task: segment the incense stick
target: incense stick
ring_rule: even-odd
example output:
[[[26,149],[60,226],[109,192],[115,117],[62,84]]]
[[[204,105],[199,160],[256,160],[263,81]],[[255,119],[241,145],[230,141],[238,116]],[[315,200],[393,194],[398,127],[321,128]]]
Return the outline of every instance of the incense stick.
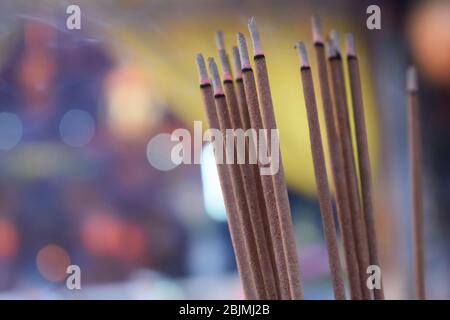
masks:
[[[280,225],[280,221],[278,213],[272,180],[272,176],[261,175],[261,180],[267,212],[267,216],[269,223],[270,232],[272,239],[277,269],[277,273],[279,277],[279,284],[281,291],[281,299],[293,299],[294,297],[291,293],[291,285],[290,285],[284,244],[283,239],[283,231]],[[254,75],[250,64],[246,42],[243,35],[239,32],[238,37],[238,41],[243,83],[245,88],[245,93],[251,127],[258,132],[263,126],[260,112]]]
[[[249,163],[238,164],[240,170],[243,183],[253,229],[254,236],[255,238],[266,289],[268,295],[268,299],[276,299],[279,297],[278,286],[276,282],[275,275],[273,255],[270,238],[270,234],[265,233],[266,229],[263,220],[265,206],[261,207],[259,202],[257,190],[255,182],[256,178],[253,169]],[[230,117],[231,123],[233,129],[241,129],[243,127],[239,113],[239,109],[232,79],[228,78],[231,74],[231,69],[223,43],[223,39],[220,32],[218,32],[216,38],[221,39],[218,43],[218,49],[224,77],[223,85],[228,106],[228,113]]]
[[[242,125],[244,130],[248,130],[251,126],[245,94],[245,90],[242,77],[241,64],[239,53],[239,50],[235,45],[232,50],[234,64],[234,71],[236,87],[237,97],[239,109]]]
[[[411,199],[413,230],[413,244],[414,266],[416,290],[416,298],[421,300],[425,299],[424,251],[423,220],[422,193],[422,179],[421,175],[422,159],[421,134],[421,129],[419,119],[418,84],[416,69],[412,66],[408,68],[407,77],[407,102],[408,124],[409,155],[410,163],[411,189]]]
[[[350,295],[352,299],[361,299],[361,293],[358,264],[356,255],[356,251],[351,218],[350,214],[347,190],[347,185],[344,168],[344,163],[340,140],[336,126],[333,105],[330,88],[328,80],[328,74],[325,53],[325,47],[322,41],[323,38],[321,32],[319,18],[316,16],[312,19],[315,54],[318,65],[318,72],[323,112],[324,112],[331,168],[336,198],[336,204],[340,229],[344,250],[344,254],[350,291]]]
[[[281,154],[279,155],[279,171],[272,176],[273,186],[282,234],[283,245],[285,250],[286,263],[287,267],[291,294],[293,299],[303,299],[303,292],[301,282],[297,251],[293,229],[291,214],[284,173]],[[277,129],[274,112],[265,57],[261,48],[259,34],[256,27],[255,19],[251,18],[249,22],[249,29],[251,36],[253,46],[256,77],[261,114],[264,128],[270,130]]]
[[[231,177],[228,168],[223,164],[218,163],[217,168],[228,219],[228,223],[238,271],[243,287],[245,298],[252,300],[257,299],[259,295],[255,286],[256,280],[246,248],[245,243],[242,225],[239,216],[232,185]],[[219,129],[219,122],[215,108],[213,92],[206,69],[205,63],[202,55],[198,54],[196,58],[199,75],[201,92],[210,129]]]
[[[370,162],[368,145],[363,102],[359,69],[359,63],[357,58],[353,35],[351,34],[346,34],[346,43],[347,61],[351,92],[354,119],[356,140],[358,155],[358,159],[360,174],[362,201],[366,228],[369,248],[369,257],[371,265],[381,266],[378,256],[377,242],[373,212],[372,183],[371,169]],[[374,295],[375,299],[380,300],[384,299],[384,288],[383,290],[382,280],[380,289],[374,289]]]
[[[341,146],[343,151],[344,161],[344,166],[346,177],[353,230],[358,261],[362,295],[364,299],[371,299],[371,293],[366,284],[367,275],[366,271],[369,265],[368,245],[365,228],[362,215],[358,187],[358,179],[356,173],[355,163],[350,125],[348,106],[347,102],[342,60],[339,47],[339,40],[337,32],[333,30],[330,36],[330,54],[329,61],[331,73],[333,93],[335,104],[337,126],[342,142]]]
[[[246,247],[254,270],[256,280],[255,285],[260,298],[267,299],[268,297],[266,290],[261,264],[259,258],[257,244],[253,233],[251,219],[249,214],[248,205],[245,196],[245,192],[240,171],[238,166],[231,164],[227,164],[231,175],[232,185],[243,229],[244,238],[246,243]],[[229,117],[227,104],[218,72],[217,67],[213,59],[209,58],[209,64],[212,80],[217,117],[218,117],[220,129],[224,138],[226,135],[226,129],[231,129],[231,122]]]
[[[324,234],[327,249],[332,282],[334,294],[337,300],[345,300],[345,291],[343,281],[341,275],[341,268],[332,206],[331,198],[329,190],[327,173],[326,169],[318,116],[313,82],[311,70],[308,60],[307,53],[304,43],[300,42],[296,46],[299,52],[301,67],[300,69],[309,128],[312,154],[320,209],[323,224]]]

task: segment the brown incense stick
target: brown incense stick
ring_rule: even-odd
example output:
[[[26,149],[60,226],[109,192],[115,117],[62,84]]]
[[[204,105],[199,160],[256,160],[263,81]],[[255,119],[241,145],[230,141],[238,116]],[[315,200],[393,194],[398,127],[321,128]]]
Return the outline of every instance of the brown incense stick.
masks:
[[[337,126],[340,137],[342,141],[341,145],[344,158],[344,166],[347,183],[351,216],[359,268],[360,281],[362,296],[365,299],[371,299],[371,293],[367,286],[367,269],[369,265],[369,261],[368,246],[365,228],[362,215],[358,187],[358,181],[355,164],[348,108],[342,60],[339,47],[339,40],[337,32],[334,29],[331,33],[329,65],[330,65],[333,93],[335,104]]]
[[[251,126],[245,94],[245,90],[242,77],[241,64],[239,53],[239,50],[235,45],[232,50],[234,64],[234,73],[236,86],[236,90],[239,108],[240,115],[242,123],[244,130],[248,130]]]
[[[264,196],[272,241],[279,280],[279,284],[281,291],[281,295],[282,299],[292,299],[296,296],[291,295],[291,285],[290,285],[284,244],[283,239],[283,234],[278,213],[272,180],[272,177],[267,175],[261,175],[261,180]],[[255,80],[252,68],[250,64],[246,42],[243,34],[238,33],[238,41],[241,64],[242,76],[245,89],[246,101],[248,108],[249,118],[251,123],[251,127],[258,132],[263,128],[262,120],[260,112]]]
[[[360,178],[363,209],[368,240],[370,264],[380,266],[380,262],[378,256],[377,242],[373,212],[372,183],[371,169],[369,156],[369,152],[365,122],[364,108],[362,96],[361,83],[359,69],[359,64],[356,53],[353,34],[346,34],[346,45],[348,72],[350,82],[356,141],[358,154],[358,159],[360,174]],[[374,295],[375,299],[380,300],[384,299],[384,290],[381,280],[381,288],[374,288]]]
[[[238,271],[240,275],[245,297],[251,300],[259,298],[255,285],[256,278],[251,265],[245,243],[242,225],[239,216],[232,185],[231,177],[228,168],[223,164],[217,163],[217,168],[227,214],[230,233]],[[219,122],[215,108],[213,92],[206,69],[205,63],[202,55],[198,54],[196,58],[200,81],[200,86],[206,113],[210,129],[219,129]]]
[[[245,195],[241,174],[238,166],[231,164],[227,164],[231,175],[232,185],[243,229],[244,238],[246,243],[246,246],[256,277],[255,285],[260,298],[267,299],[268,297],[266,290],[264,279],[259,258],[257,244],[253,233],[251,220]],[[228,112],[228,107],[218,73],[217,67],[213,59],[209,57],[209,64],[212,80],[217,115],[219,122],[220,129],[224,138],[226,136],[226,129],[231,129],[231,123]]]
[[[302,81],[310,135],[311,147],[319,203],[328,255],[330,269],[334,293],[336,300],[345,300],[345,291],[343,281],[341,275],[341,268],[333,212],[332,205],[324,156],[318,116],[311,68],[308,61],[307,52],[304,43],[300,42],[296,46],[299,52],[301,66],[300,69]]]
[[[282,237],[287,267],[291,294],[293,299],[303,299],[303,292],[301,282],[298,257],[292,222],[291,214],[284,173],[281,154],[279,155],[279,171],[272,176],[273,186],[281,230],[282,230]],[[249,22],[249,29],[253,43],[254,59],[260,108],[264,129],[273,130],[277,129],[274,112],[270,88],[265,57],[261,48],[259,34],[256,27],[256,23],[253,17]],[[272,153],[269,145],[270,154]]]
[[[275,278],[275,274],[272,248],[269,240],[270,234],[266,234],[263,219],[264,211],[265,207],[260,207],[255,180],[254,171],[248,162],[243,164],[238,164],[243,182],[245,195],[247,202],[253,229],[254,236],[257,244],[258,253],[263,275],[268,299],[276,299],[279,297],[278,288]],[[224,77],[223,86],[228,107],[228,112],[233,129],[242,129],[241,119],[239,113],[239,109],[231,74],[231,70],[227,55],[224,48],[222,35],[219,31],[216,36],[219,54]],[[234,149],[241,151],[240,147]]]
[[[414,266],[416,289],[416,298],[422,300],[426,298],[425,291],[424,258],[423,212],[422,201],[422,179],[421,174],[422,162],[421,129],[419,119],[418,85],[416,69],[412,66],[408,68],[407,77],[407,102],[408,124],[409,155],[410,163],[411,189],[411,199],[413,230],[413,244]]]
[[[341,145],[336,126],[331,92],[328,80],[328,73],[325,54],[325,48],[321,31],[319,18],[315,16],[313,19],[313,36],[316,58],[318,65],[318,72],[323,111],[324,111],[330,161],[336,199],[336,203],[340,229],[344,250],[347,273],[350,290],[351,299],[361,299],[361,290],[358,265],[354,238],[347,191],[347,185],[344,168],[344,163]]]

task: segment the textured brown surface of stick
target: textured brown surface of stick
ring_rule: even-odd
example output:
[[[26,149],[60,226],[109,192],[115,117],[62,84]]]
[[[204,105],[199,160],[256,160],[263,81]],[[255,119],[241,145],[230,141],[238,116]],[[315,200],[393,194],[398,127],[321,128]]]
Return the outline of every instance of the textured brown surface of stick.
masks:
[[[255,286],[255,279],[250,260],[246,249],[243,232],[242,225],[239,218],[230,175],[228,170],[224,164],[217,164],[217,168],[223,196],[227,213],[229,229],[233,248],[236,259],[237,268],[240,276],[243,288],[244,294],[247,299],[253,300],[258,298]],[[210,84],[204,81],[201,85],[201,91],[203,102],[210,129],[219,129],[219,123],[216,112],[212,88]]]
[[[253,229],[247,203],[241,174],[238,166],[231,164],[227,164],[228,169],[229,169],[232,182],[232,186],[235,196],[239,214],[240,214],[244,237],[251,263],[254,267],[256,280],[255,285],[259,294],[259,298],[263,299],[267,299],[269,298],[267,294],[262,269],[260,262],[256,240],[253,233]],[[220,125],[220,129],[225,138],[225,133],[226,129],[230,129],[231,125],[229,119],[226,101],[224,95],[215,95],[216,110]]]
[[[266,205],[266,213],[273,246],[277,272],[279,278],[278,281],[282,300],[292,299],[289,282],[288,272],[285,257],[285,252],[282,239],[282,232],[280,228],[280,224],[278,215],[272,181],[272,177],[260,175],[261,182],[263,193],[263,198]],[[243,71],[242,76],[245,88],[246,102],[248,107],[249,117],[251,123],[251,127],[257,130],[262,129],[262,123],[256,89],[256,85],[253,73],[254,72],[249,69]]]
[[[333,93],[336,111],[336,116],[338,131],[342,141],[341,147],[342,147],[344,159],[344,167],[346,176],[348,191],[351,216],[359,268],[360,280],[362,295],[364,299],[371,299],[371,293],[368,288],[366,281],[368,276],[366,272],[369,265],[369,258],[367,238],[361,208],[359,193],[358,182],[356,171],[351,132],[350,127],[350,123],[343,71],[342,59],[340,57],[330,58],[330,64]]]
[[[266,229],[264,225],[263,218],[264,210],[260,206],[255,180],[257,177],[254,176],[254,172],[250,164],[235,164],[239,167],[246,197],[254,235],[256,241],[258,253],[268,299],[279,299],[278,286],[275,279],[276,269],[274,271],[274,267],[275,262],[273,258],[273,253],[271,241],[269,240],[270,234],[266,234]],[[224,81],[224,87],[225,95],[227,100],[228,108],[228,113],[230,117],[232,129],[242,128],[238,107],[238,103],[236,97],[232,81]]]
[[[316,60],[318,64],[318,71],[321,95],[326,127],[331,168],[336,196],[336,203],[339,221],[340,231],[343,243],[347,274],[350,290],[351,299],[361,299],[361,289],[356,251],[351,218],[350,213],[346,179],[344,169],[344,163],[341,145],[336,126],[333,105],[329,83],[327,65],[325,54],[325,47],[321,42],[315,45]]]
[[[422,158],[421,135],[421,130],[419,120],[419,109],[417,89],[417,79],[408,79],[407,109],[408,117],[408,132],[411,185],[411,200],[413,228],[413,250],[416,294],[417,299],[422,300],[426,298],[425,287],[424,254],[423,216],[422,197]],[[415,71],[410,70],[407,78],[415,78]]]
[[[341,274],[341,269],[337,239],[331,199],[325,162],[316,103],[314,86],[310,67],[308,65],[307,61],[302,61],[301,74],[303,89],[308,121],[310,136],[312,157],[314,166],[314,170],[316,181],[316,185],[325,238],[327,249],[332,282],[335,299],[340,300],[345,300],[345,290]],[[306,49],[301,50],[305,57],[302,57],[302,60],[307,60],[306,55]]]
[[[377,239],[376,235],[373,206],[372,177],[366,128],[365,123],[364,107],[363,103],[360,77],[358,61],[354,50],[346,50],[349,54],[347,59],[350,83],[352,99],[353,111],[355,127],[355,133],[357,146],[360,175],[362,200],[364,216],[368,240],[370,264],[379,266],[381,269],[378,253]],[[381,288],[373,290],[375,300],[384,300],[384,288],[381,280]]]
[[[279,156],[279,171],[272,176],[274,191],[282,234],[283,245],[285,250],[286,262],[288,273],[291,294],[294,300],[303,299],[303,290],[301,281],[300,272],[297,249],[294,233],[290,207],[287,191],[281,153]],[[273,107],[265,57],[261,55],[255,57],[255,67],[260,108],[264,129],[277,129]]]
[[[253,271],[255,275],[255,285],[259,299],[268,299],[258,253],[256,241],[253,232],[252,225],[247,203],[241,174],[238,166],[231,164],[227,164],[227,167],[230,173],[233,191],[235,198],[242,227],[246,247]],[[228,112],[228,108],[217,67],[213,59],[209,58],[209,65],[212,77],[212,80],[217,117],[219,121],[219,126],[223,137],[226,137],[226,130],[232,128]]]

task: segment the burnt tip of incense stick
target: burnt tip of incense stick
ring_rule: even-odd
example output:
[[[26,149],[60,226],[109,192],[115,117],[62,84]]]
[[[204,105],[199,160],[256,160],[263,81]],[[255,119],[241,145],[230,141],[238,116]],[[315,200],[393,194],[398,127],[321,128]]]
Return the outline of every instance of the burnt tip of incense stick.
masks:
[[[241,65],[241,61],[239,51],[239,49],[235,46],[232,47],[233,62],[235,78],[237,80],[242,79]]]
[[[240,56],[241,64],[241,70],[250,70],[251,68],[250,62],[249,58],[247,45],[245,37],[242,33],[238,33],[237,35],[239,52]]]
[[[223,95],[224,94],[222,86],[218,69],[217,65],[212,57],[209,57],[208,60],[209,68],[211,76],[214,93],[215,96]]]
[[[330,39],[327,39],[326,43],[325,44],[325,49],[327,58],[330,59],[336,58],[337,56],[336,52],[334,50],[332,42]]]
[[[196,56],[197,69],[198,71],[200,87],[201,86],[209,85],[211,83],[210,82],[207,71],[204,58],[202,54],[200,53],[199,52]]]
[[[225,46],[224,41],[223,32],[219,30],[220,31],[217,31],[215,35],[216,45],[218,50],[225,50]]]
[[[315,45],[323,45],[324,42],[322,34],[320,18],[318,15],[314,15],[311,17],[312,31],[313,37],[313,41]]]
[[[341,56],[341,52],[339,42],[339,34],[334,28],[330,33],[330,49],[333,56],[333,57],[338,58],[342,57]]]
[[[356,50],[355,46],[354,35],[351,33],[346,33],[345,35],[346,53],[348,58],[356,58]]]
[[[222,69],[223,73],[223,80],[226,81],[232,81],[231,67],[230,64],[228,56],[225,50],[219,50],[219,56]]]
[[[415,67],[416,66],[409,66],[407,70],[406,80],[407,84],[407,91],[410,92],[417,92],[418,90],[418,82],[417,71]]]
[[[248,24],[248,27],[250,34],[253,47],[254,57],[263,56],[264,54],[261,47],[260,38],[259,32],[258,32],[255,18],[251,17]]]
[[[308,59],[305,43],[303,42],[298,42],[295,46],[298,52],[300,60],[300,63],[301,69],[307,68],[311,67],[310,66]]]

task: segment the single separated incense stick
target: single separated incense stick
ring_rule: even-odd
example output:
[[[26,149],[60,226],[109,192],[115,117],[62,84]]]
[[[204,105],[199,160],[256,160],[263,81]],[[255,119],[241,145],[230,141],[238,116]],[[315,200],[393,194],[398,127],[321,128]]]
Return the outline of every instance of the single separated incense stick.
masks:
[[[345,291],[343,281],[341,275],[341,268],[332,205],[324,156],[318,116],[312,75],[305,46],[303,42],[299,42],[296,46],[299,53],[301,66],[300,70],[302,81],[310,135],[312,157],[313,159],[319,204],[322,218],[325,240],[327,249],[332,282],[335,299],[340,300],[345,300]]]
[[[242,164],[237,164],[240,170],[251,221],[258,252],[259,259],[262,271],[268,299],[277,299],[279,296],[278,291],[278,287],[275,280],[275,273],[273,268],[274,262],[272,258],[273,254],[271,244],[268,240],[269,234],[266,235],[263,220],[265,206],[261,208],[258,197],[253,168],[247,163]],[[239,113],[239,109],[231,73],[231,69],[226,52],[224,47],[222,34],[219,31],[216,35],[217,43],[223,74],[223,86],[228,107],[228,112],[231,122],[232,129],[242,129],[241,119]],[[235,150],[240,150],[240,148],[235,148]]]
[[[324,112],[331,168],[334,186],[337,210],[341,236],[344,249],[344,254],[351,299],[361,299],[361,289],[356,251],[347,191],[347,187],[341,143],[336,126],[331,93],[329,83],[327,65],[325,53],[325,48],[321,31],[319,18],[315,15],[312,20],[312,27],[315,52],[318,65],[318,72],[323,111]]]
[[[360,176],[361,189],[363,209],[368,242],[370,264],[375,265],[380,267],[380,263],[378,255],[377,242],[373,212],[372,181],[371,170],[368,145],[363,102],[360,77],[359,64],[356,53],[354,39],[352,34],[348,33],[346,39],[347,64],[350,83],[352,103],[355,128],[355,132],[358,155],[358,160]],[[384,291],[382,283],[380,289],[374,289],[374,298],[377,300],[384,300]]]
[[[267,175],[261,175],[261,180],[267,212],[267,216],[273,245],[279,284],[282,299],[293,299],[297,297],[291,294],[291,288],[284,243],[283,238],[285,234],[281,227],[273,186],[272,177]],[[246,41],[242,33],[238,33],[238,44],[241,63],[242,77],[245,89],[246,100],[251,126],[254,129],[258,132],[263,128],[262,118],[261,117],[254,75],[250,64]]]
[[[257,280],[246,248],[242,225],[238,212],[230,174],[226,165],[218,163],[217,166],[218,173],[228,218],[228,222],[233,248],[236,259],[237,268],[240,275],[245,297],[251,300],[257,299],[259,296],[256,289],[255,284]],[[219,121],[216,112],[213,91],[207,73],[203,56],[199,53],[196,58],[200,82],[200,86],[204,105],[210,129],[220,129]]]
[[[244,189],[241,174],[238,166],[231,164],[227,164],[231,177],[234,194],[242,224],[244,237],[248,254],[254,271],[256,280],[255,283],[259,298],[264,299],[268,298],[259,258],[257,246],[253,231]],[[231,129],[231,123],[228,112],[228,108],[216,65],[213,59],[209,58],[209,65],[212,78],[217,117],[218,117],[220,129],[224,138],[226,136],[226,129]]]
[[[423,217],[422,196],[422,179],[421,175],[422,161],[421,134],[421,129],[419,121],[418,83],[416,70],[412,65],[407,72],[407,102],[408,124],[409,155],[410,163],[411,189],[411,199],[413,230],[413,244],[414,266],[416,289],[416,298],[421,300],[425,299],[424,253]]]
[[[369,259],[367,238],[361,210],[360,201],[354,156],[347,100],[342,60],[339,47],[339,38],[337,32],[333,30],[330,36],[330,55],[329,60],[333,92],[335,104],[337,127],[342,142],[341,146],[343,151],[344,161],[344,166],[346,177],[353,231],[355,242],[359,268],[361,290],[363,299],[371,299],[371,294],[366,284],[367,274],[366,272],[369,265]]]
[[[283,168],[281,153],[279,159],[279,171],[272,176],[273,186],[279,218],[280,225],[285,253],[291,294],[293,299],[303,299],[303,292],[301,282],[297,251],[294,234],[290,208]],[[251,36],[253,46],[257,85],[260,108],[264,129],[272,130],[277,128],[274,112],[270,88],[265,57],[261,47],[259,34],[256,27],[255,19],[251,18],[249,22],[249,29]],[[269,145],[270,154],[272,153]]]

